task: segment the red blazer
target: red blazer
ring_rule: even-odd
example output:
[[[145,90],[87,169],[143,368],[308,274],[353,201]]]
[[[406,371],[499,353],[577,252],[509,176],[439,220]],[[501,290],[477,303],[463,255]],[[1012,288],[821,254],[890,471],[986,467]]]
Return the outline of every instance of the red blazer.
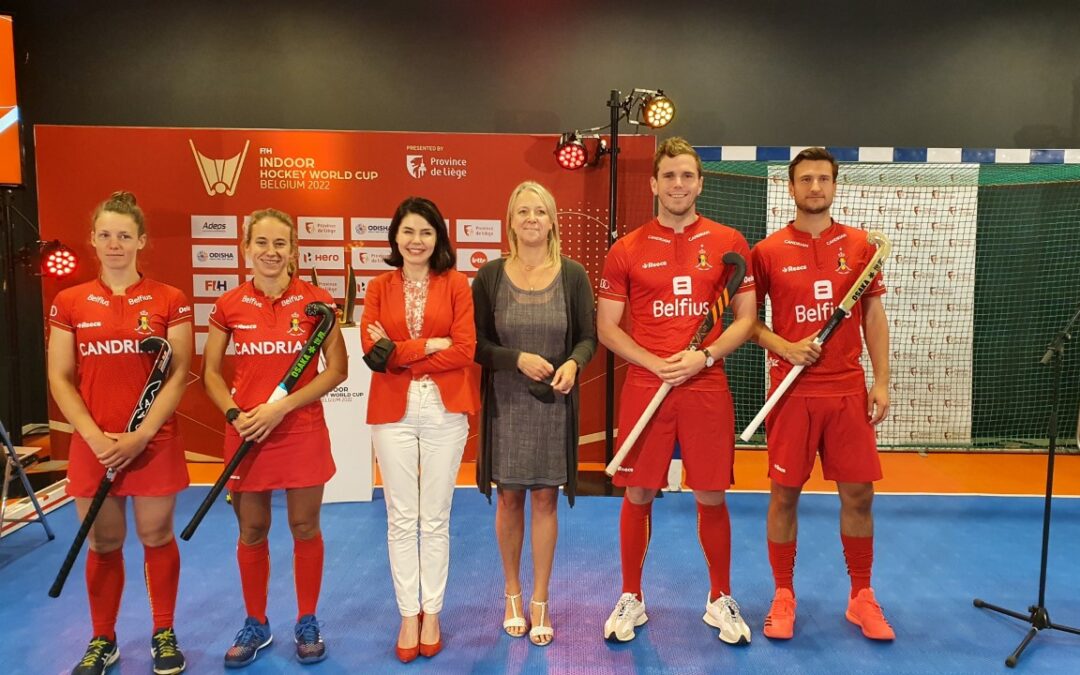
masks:
[[[360,328],[363,350],[368,353],[374,343],[366,330],[369,325],[378,320],[396,346],[389,360],[386,373],[373,372],[368,403],[367,424],[397,423],[405,416],[409,385],[414,378],[424,374],[429,375],[439,389],[443,403],[448,412],[475,414],[480,408],[479,388],[474,359],[476,340],[472,294],[466,276],[454,269],[430,276],[421,337],[411,340],[406,322],[403,278],[400,269],[379,275],[368,284]],[[425,356],[425,340],[431,337],[449,337],[453,343],[451,348]]]

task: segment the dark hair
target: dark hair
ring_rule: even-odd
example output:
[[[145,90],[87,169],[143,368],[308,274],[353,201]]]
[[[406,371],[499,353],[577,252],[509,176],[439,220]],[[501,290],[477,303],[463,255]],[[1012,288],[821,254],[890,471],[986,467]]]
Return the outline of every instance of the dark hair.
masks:
[[[832,167],[832,175],[834,182],[838,174],[838,163],[834,156],[824,147],[809,147],[798,153],[791,161],[788,166],[789,182],[794,182],[794,176],[795,168],[801,161],[817,161],[822,160],[830,162]]]
[[[442,273],[454,267],[455,257],[444,218],[436,205],[426,198],[412,196],[407,198],[397,207],[391,222],[388,234],[391,253],[385,260],[388,265],[399,268],[403,266],[404,261],[397,244],[396,239],[402,220],[409,214],[419,215],[435,229],[437,240],[428,266],[434,273]]]
[[[145,223],[145,217],[143,211],[138,205],[134,194],[127,191],[115,191],[109,198],[98,205],[91,218],[92,232],[96,226],[96,221],[105,211],[131,217],[137,226],[137,235],[142,236],[146,234]]]

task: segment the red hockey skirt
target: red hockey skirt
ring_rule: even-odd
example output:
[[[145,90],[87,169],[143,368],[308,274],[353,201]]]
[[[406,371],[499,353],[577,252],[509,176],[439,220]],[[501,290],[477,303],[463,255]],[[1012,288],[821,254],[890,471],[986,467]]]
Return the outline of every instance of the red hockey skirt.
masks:
[[[261,492],[271,490],[310,487],[324,484],[335,474],[336,468],[331,454],[329,432],[323,424],[309,431],[280,434],[273,433],[265,442],[257,444],[250,449],[228,482],[228,488],[233,491],[244,492]],[[227,433],[225,438],[224,461],[229,462],[242,442],[238,435]]]
[[[175,494],[189,486],[189,480],[182,437],[177,433],[168,438],[155,437],[140,455],[125,469],[119,472],[109,492],[109,496],[163,496]],[[67,494],[72,497],[89,498],[94,496],[106,470],[80,435],[76,433],[72,438],[69,451],[68,483],[66,487]]]

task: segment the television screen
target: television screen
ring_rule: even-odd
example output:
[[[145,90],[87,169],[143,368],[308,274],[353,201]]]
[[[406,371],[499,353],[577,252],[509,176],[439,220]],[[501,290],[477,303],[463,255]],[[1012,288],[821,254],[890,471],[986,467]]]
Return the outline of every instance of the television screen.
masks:
[[[12,16],[0,15],[0,185],[22,185],[22,177],[19,114],[16,96],[15,73],[15,62],[13,42]]]

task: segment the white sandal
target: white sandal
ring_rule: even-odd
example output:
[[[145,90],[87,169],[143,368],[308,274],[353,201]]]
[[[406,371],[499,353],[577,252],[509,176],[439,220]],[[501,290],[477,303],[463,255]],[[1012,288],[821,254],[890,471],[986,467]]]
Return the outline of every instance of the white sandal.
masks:
[[[545,618],[547,618],[547,601],[542,602],[530,600],[530,604],[541,607],[541,616],[539,622],[534,625],[529,632],[529,636],[531,641],[534,645],[543,647],[550,645],[553,640],[554,631],[552,626],[544,625]],[[545,637],[549,638],[547,641],[541,642],[537,640]]]
[[[526,619],[518,614],[516,600],[520,601],[522,593],[514,594],[515,595],[504,594],[506,599],[510,600],[513,617],[504,620],[503,627],[506,633],[512,637],[518,638],[524,637],[525,633],[524,629],[527,627]],[[523,631],[520,633],[515,633],[510,631],[515,628]]]

